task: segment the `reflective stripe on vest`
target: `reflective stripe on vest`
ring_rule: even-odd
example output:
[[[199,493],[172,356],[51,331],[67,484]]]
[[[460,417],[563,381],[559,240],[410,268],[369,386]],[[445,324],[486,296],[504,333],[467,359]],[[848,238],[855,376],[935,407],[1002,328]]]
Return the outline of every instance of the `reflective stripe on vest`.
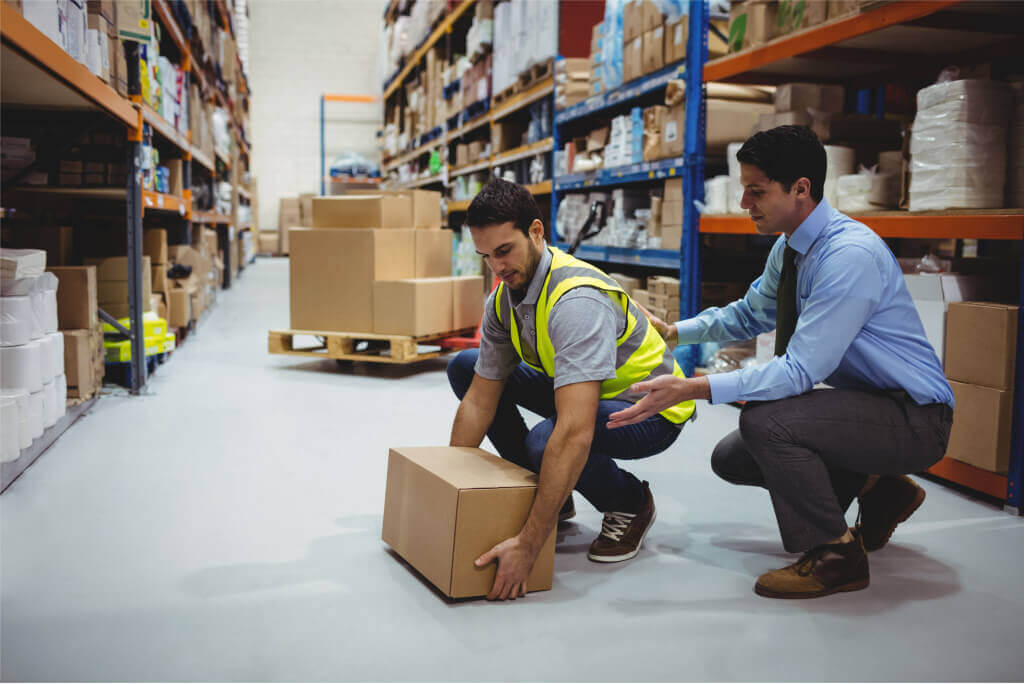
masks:
[[[616,377],[604,380],[600,388],[600,399],[615,399],[636,402],[645,394],[630,392],[630,387],[635,383],[667,374],[685,377],[667,345],[643,313],[616,281],[598,269],[553,247],[547,247],[552,255],[551,267],[545,278],[536,306],[537,355],[541,363],[540,367],[526,361],[521,345],[519,329],[503,282],[499,285],[495,298],[496,314],[501,324],[508,327],[513,345],[521,359],[530,366],[552,378],[555,373],[555,351],[549,336],[548,319],[553,307],[564,294],[577,287],[592,287],[607,294],[615,306],[623,310],[626,322],[624,330],[617,335]],[[695,403],[691,400],[675,405],[660,413],[675,424],[686,422],[695,411]]]

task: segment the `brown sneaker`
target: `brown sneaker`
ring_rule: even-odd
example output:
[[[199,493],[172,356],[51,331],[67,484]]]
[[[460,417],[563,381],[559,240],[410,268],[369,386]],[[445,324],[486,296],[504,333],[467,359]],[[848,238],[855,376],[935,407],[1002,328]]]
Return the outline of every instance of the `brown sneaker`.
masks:
[[[860,534],[866,551],[875,551],[885,546],[898,525],[908,519],[924,501],[927,492],[908,477],[902,476],[881,476],[873,487],[867,492],[859,497],[860,513]]]
[[[570,494],[565,503],[559,512],[558,518],[558,522],[562,522],[574,518],[576,512],[572,494]]]
[[[839,592],[855,591],[866,588],[869,584],[869,569],[867,556],[860,538],[855,534],[855,540],[845,544],[826,544],[805,552],[797,562],[789,566],[763,574],[756,582],[755,591],[759,595],[772,598],[815,598]]]
[[[634,514],[621,512],[608,512],[604,514],[601,533],[590,546],[587,557],[594,562],[617,562],[630,559],[637,555],[646,534],[655,520],[656,511],[647,481],[641,483],[644,488],[645,500],[640,511]]]

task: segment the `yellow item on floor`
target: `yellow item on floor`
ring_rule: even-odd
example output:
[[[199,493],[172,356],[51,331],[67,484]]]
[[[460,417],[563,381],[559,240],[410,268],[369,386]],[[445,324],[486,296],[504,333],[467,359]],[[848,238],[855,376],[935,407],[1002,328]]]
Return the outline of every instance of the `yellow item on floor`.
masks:
[[[164,335],[163,340],[160,345],[160,353],[166,353],[172,351],[176,348],[176,336],[173,332],[169,332]]]
[[[119,340],[104,340],[105,356],[105,361],[109,363],[126,362],[131,361],[132,356],[131,351],[131,340],[127,339]],[[163,348],[166,344],[165,336],[155,337],[145,336],[145,356],[153,356],[163,352]]]

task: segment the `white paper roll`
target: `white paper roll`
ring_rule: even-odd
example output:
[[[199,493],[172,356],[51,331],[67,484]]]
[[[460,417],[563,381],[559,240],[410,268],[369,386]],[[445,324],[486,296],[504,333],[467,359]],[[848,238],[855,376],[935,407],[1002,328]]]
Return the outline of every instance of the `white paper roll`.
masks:
[[[43,420],[44,428],[49,428],[56,424],[58,418],[57,399],[56,385],[52,381],[43,385]]]
[[[18,422],[19,418],[18,405],[13,397],[0,397],[0,462],[7,463],[17,460],[20,453]]]
[[[705,181],[705,202],[706,212],[710,214],[723,214],[727,213],[730,180],[729,176],[718,176]]]
[[[883,151],[879,156],[879,171],[884,174],[889,173],[900,173],[902,169],[903,159],[903,154],[901,150]]]
[[[19,450],[31,446],[32,438],[29,427],[29,393],[24,390],[0,390],[0,397],[7,398],[15,401],[18,412],[18,421],[17,430],[19,445]]]
[[[745,214],[747,213],[741,206],[744,190],[739,179],[731,178],[728,190],[729,194],[727,208],[729,214]]]
[[[57,304],[57,294],[58,280],[55,274],[47,272],[43,274],[40,278],[44,288],[44,292],[42,302],[42,315],[40,320],[44,333],[55,333],[58,329]]]
[[[54,347],[55,343],[50,336],[45,335],[36,342],[40,345],[40,376],[43,384],[51,383],[57,373],[54,365],[55,351]]]
[[[834,179],[843,175],[853,174],[855,170],[856,156],[855,150],[848,147],[829,145],[824,145],[827,161],[827,178]]]
[[[48,333],[47,337],[51,339],[51,351],[52,357],[51,361],[54,377],[64,374],[64,338],[62,333],[58,332]]]
[[[30,295],[31,306],[32,310],[32,325],[31,336],[33,340],[39,340],[45,336],[42,322],[45,316],[45,292],[41,290],[34,290]]]
[[[57,391],[57,397],[58,419],[62,417],[66,414],[67,402],[67,383],[66,376],[62,373],[55,378],[55,383]]]
[[[12,296],[0,298],[0,346],[15,346],[25,344],[31,340],[32,324],[32,318],[33,314],[30,296]]]
[[[742,141],[727,144],[727,156],[728,172],[730,177],[736,179],[740,179],[740,162],[736,159],[736,155],[743,145]]]
[[[40,391],[42,387],[42,344],[36,340],[19,346],[11,347],[0,347],[0,386],[4,389],[17,389],[22,388],[30,392]]]
[[[41,387],[40,390],[29,395],[28,410],[28,422],[30,435],[33,440],[42,436],[44,432],[43,421],[43,411],[44,393]]]

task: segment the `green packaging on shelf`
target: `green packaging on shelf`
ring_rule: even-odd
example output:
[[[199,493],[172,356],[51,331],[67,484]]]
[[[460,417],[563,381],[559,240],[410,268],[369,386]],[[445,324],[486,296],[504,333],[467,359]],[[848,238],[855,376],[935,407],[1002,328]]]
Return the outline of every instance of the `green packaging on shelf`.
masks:
[[[759,46],[772,39],[776,34],[776,14],[778,6],[776,0],[747,0],[745,3],[731,6],[728,42],[730,52],[738,52],[745,49]]]
[[[152,33],[152,12],[150,0],[120,0],[117,5],[117,23],[119,38],[123,40],[128,40],[143,43],[150,41]]]

